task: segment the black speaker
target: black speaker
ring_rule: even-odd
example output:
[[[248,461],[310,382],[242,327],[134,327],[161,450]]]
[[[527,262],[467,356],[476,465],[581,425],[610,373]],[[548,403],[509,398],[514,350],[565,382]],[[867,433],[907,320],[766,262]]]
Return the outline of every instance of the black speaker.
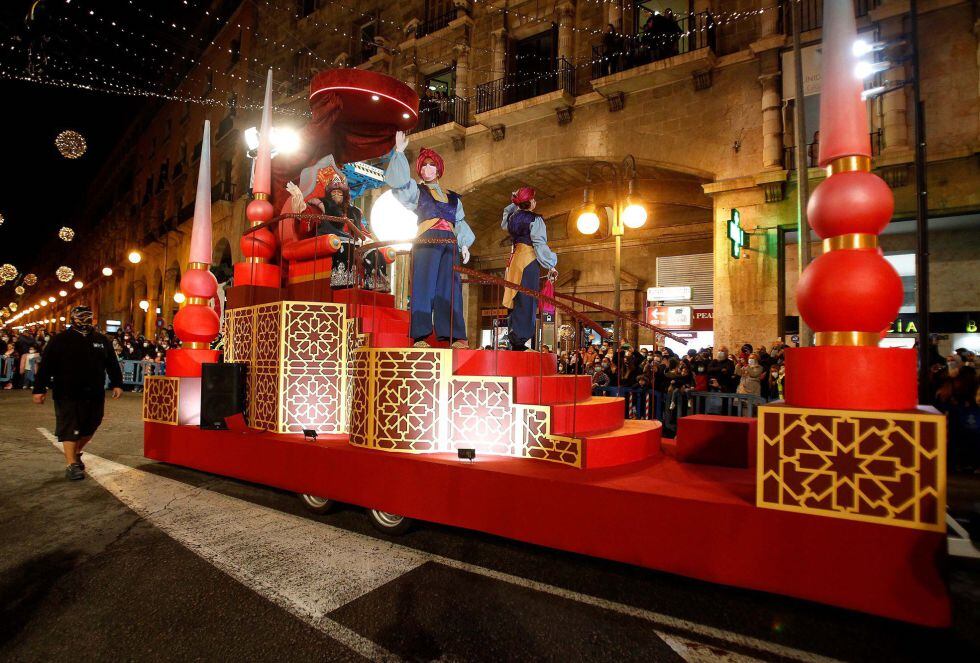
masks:
[[[241,363],[203,363],[202,368],[201,403],[200,428],[212,430],[227,430],[225,418],[244,411],[247,364]]]

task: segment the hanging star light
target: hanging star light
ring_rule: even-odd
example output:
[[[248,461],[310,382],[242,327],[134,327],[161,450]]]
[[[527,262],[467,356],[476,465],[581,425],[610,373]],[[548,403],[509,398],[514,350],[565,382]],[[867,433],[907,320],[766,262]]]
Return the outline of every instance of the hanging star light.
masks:
[[[32,286],[36,284],[38,280],[36,274],[30,273],[24,276],[24,283],[28,286]]]
[[[62,227],[58,232],[58,237],[62,240],[66,242],[70,242],[74,239],[75,234],[74,230],[69,227]]]
[[[0,281],[7,281],[12,280],[17,277],[18,272],[15,266],[11,264],[7,263],[0,266]]]
[[[25,292],[25,288],[22,286],[17,286],[15,289],[15,293],[18,295],[23,295]]]
[[[55,138],[55,145],[64,158],[75,159],[81,157],[85,152],[87,148],[87,144],[83,136],[75,130],[64,130]]]
[[[59,281],[66,282],[71,281],[74,276],[73,270],[66,266],[60,266],[56,271],[56,275]]]

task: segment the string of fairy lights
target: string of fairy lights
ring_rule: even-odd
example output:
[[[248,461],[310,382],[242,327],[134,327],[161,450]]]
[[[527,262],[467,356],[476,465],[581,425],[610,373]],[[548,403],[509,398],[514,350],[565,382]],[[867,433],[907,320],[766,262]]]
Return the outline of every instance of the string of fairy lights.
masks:
[[[41,58],[28,46],[15,40],[0,43],[0,52],[28,61],[26,70],[0,60],[0,78],[15,79],[35,84],[228,108],[258,109],[261,104],[217,98],[215,93],[231,93],[259,89],[270,67],[277,82],[295,85],[296,67],[267,62],[241,50],[244,32],[263,45],[265,52],[288,51],[291,55],[304,53],[319,66],[333,67],[338,60],[329,60],[306,45],[288,42],[263,30],[262,21],[255,27],[212,11],[207,5],[189,0],[177,1],[200,12],[200,27],[209,20],[216,24],[212,39],[175,20],[169,19],[132,0],[112,6],[129,8],[163,29],[160,38],[154,38],[136,27],[140,22],[113,15],[102,5],[87,7],[78,1],[64,0],[64,11],[51,16],[61,27],[60,36],[81,33],[125,56],[117,62],[87,54],[83,49],[71,49],[71,59],[48,53]],[[336,9],[349,18],[369,19],[390,27],[395,34],[405,34],[403,20],[359,10],[343,0],[320,0],[312,15],[300,16],[298,3],[289,3],[287,10],[268,0],[251,0],[272,12],[289,13],[295,22],[302,21],[316,32],[343,36],[364,47],[405,57],[419,70],[430,65],[453,67],[457,62],[435,57],[419,58],[415,48],[409,54],[379,38],[363,38],[360,32],[351,37],[347,21],[322,21],[317,14],[323,9]],[[471,0],[488,17],[500,15],[523,25],[540,24],[591,38],[602,35],[605,28],[574,25],[555,5],[550,16],[544,12],[529,14],[492,4],[489,0]],[[720,11],[663,39],[689,39],[717,27],[752,19],[781,9],[776,5],[748,10]],[[547,69],[513,82],[501,81],[500,90],[555,77],[564,71],[590,67],[611,60],[608,55],[578,57],[556,70]],[[65,159],[77,159],[85,154],[88,144],[79,132],[67,128],[55,137],[55,146]],[[215,67],[184,49],[164,43],[167,35],[182,46],[193,41],[198,52],[218,48],[236,58],[229,67]],[[436,31],[425,35],[427,40],[468,48],[470,52],[497,55],[497,48],[462,43],[453,33]],[[0,309],[0,316],[12,322],[55,301],[52,296],[24,309],[15,301]],[[19,272],[13,264],[0,265],[0,286],[18,281]],[[491,79],[509,72],[494,67],[468,66],[467,71]],[[217,34],[230,26],[240,30],[238,42],[218,45]],[[13,291],[22,298],[37,281],[37,275],[25,274]],[[68,284],[76,275],[68,265],[55,269],[55,278]],[[462,99],[473,99],[481,84],[474,83],[460,88]],[[60,240],[71,243],[76,233],[66,225],[56,233]],[[555,62],[550,55],[521,55],[520,61]],[[310,113],[282,107],[275,110],[305,117]],[[192,84],[206,87],[204,95],[189,94]],[[612,33],[621,39],[634,39],[638,36],[624,31]],[[617,0],[584,0],[592,5],[605,5]],[[659,38],[647,35],[647,44]],[[82,281],[75,281],[75,288],[82,288]],[[237,89],[221,86],[219,80]],[[6,220],[0,213],[0,227]],[[120,61],[138,69],[134,71]]]

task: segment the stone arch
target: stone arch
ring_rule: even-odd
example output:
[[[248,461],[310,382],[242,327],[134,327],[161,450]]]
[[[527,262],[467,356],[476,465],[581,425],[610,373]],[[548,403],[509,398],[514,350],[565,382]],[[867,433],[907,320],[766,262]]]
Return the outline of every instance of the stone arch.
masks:
[[[232,277],[233,271],[233,260],[232,247],[229,239],[225,237],[220,237],[214,246],[213,255],[214,262],[211,269],[220,284]]]

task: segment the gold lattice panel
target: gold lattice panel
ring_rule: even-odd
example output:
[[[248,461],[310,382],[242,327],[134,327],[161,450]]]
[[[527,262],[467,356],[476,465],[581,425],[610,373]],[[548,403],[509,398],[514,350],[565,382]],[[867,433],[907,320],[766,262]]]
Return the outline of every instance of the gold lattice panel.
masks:
[[[946,424],[943,415],[926,411],[908,412],[886,412],[802,409],[785,406],[766,406],[759,409],[759,442],[757,470],[757,506],[925,530],[945,531],[946,452]]]
[[[344,304],[305,302],[276,302],[269,304],[234,309],[228,312],[226,325],[229,334],[225,360],[246,363],[248,367],[246,419],[251,427],[285,433],[313,429],[323,433],[346,432],[347,326]]]
[[[514,432],[514,415],[511,392],[513,381],[509,378],[475,377],[454,377],[450,382],[450,392],[449,401],[451,449],[474,448],[479,453],[491,453],[497,455],[517,455]]]
[[[446,420],[446,383],[451,367],[451,350],[373,350],[373,392],[374,444],[377,448],[398,451],[422,452],[440,450],[440,441],[447,439],[444,428]]]
[[[459,448],[474,448],[479,453],[532,458],[581,467],[582,440],[550,435],[550,407],[513,404],[513,378],[488,376],[456,377],[451,375],[452,351],[435,349],[379,349],[362,347],[353,351],[350,367],[351,399],[350,442],[356,445],[386,451],[417,453],[452,452]]]
[[[178,425],[179,385],[179,378],[162,376],[147,376],[144,381],[142,417],[145,422],[149,422]]]
[[[327,433],[346,432],[345,404],[347,357],[345,306],[341,304],[286,302],[284,306],[281,354],[281,386],[279,406],[279,432],[302,432],[305,428]]]
[[[582,467],[582,443],[581,439],[551,435],[550,430],[550,409],[543,406],[526,406],[517,406],[518,443],[524,457],[560,463],[577,467]]]

